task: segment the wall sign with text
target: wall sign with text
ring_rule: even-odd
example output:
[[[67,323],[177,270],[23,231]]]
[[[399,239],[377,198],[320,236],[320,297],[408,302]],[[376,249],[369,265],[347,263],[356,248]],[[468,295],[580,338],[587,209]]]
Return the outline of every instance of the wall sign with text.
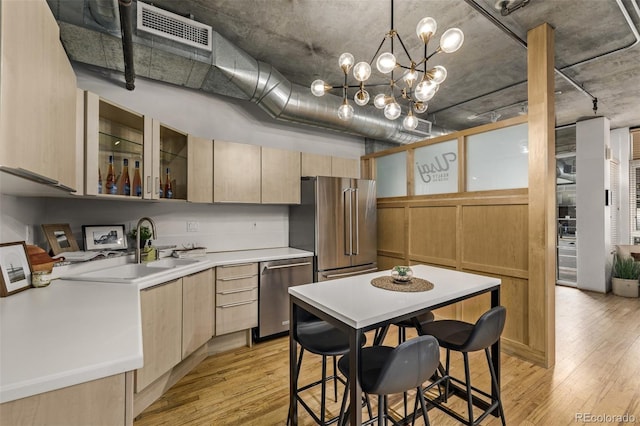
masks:
[[[453,193],[458,192],[458,146],[457,139],[443,142],[415,149],[414,156],[415,163],[414,178],[414,194],[419,195],[448,193]]]

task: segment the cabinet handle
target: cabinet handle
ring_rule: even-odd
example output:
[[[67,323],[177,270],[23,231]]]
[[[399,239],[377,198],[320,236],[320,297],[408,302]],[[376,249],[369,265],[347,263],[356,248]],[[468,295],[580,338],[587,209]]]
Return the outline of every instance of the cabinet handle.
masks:
[[[255,298],[254,300],[247,301],[224,305],[219,306],[219,308],[226,308],[235,307],[252,303],[256,302]]]
[[[151,176],[147,175],[146,178],[146,191],[149,195],[151,192],[151,183],[150,185]]]
[[[233,294],[242,292],[249,291],[256,289],[258,287],[250,287],[248,288],[242,288],[218,292],[218,294],[226,295],[227,294]]]
[[[256,264],[254,263],[244,263],[240,264],[236,264],[226,265],[217,266],[220,268],[230,268],[235,267],[250,266]]]
[[[249,274],[251,275],[246,275],[233,277],[223,278],[219,278],[220,281],[230,281],[244,279],[249,278],[256,277],[256,274]]]
[[[324,277],[329,278],[333,278],[351,276],[361,274],[368,272],[374,272],[379,270],[376,268],[369,268],[371,269],[367,269],[359,271],[344,273],[324,275]]]

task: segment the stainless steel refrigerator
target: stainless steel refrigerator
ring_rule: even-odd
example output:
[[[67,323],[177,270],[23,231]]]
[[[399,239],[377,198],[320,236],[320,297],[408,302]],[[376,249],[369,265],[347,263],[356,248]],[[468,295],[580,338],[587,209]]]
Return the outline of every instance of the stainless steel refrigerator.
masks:
[[[326,177],[302,178],[301,205],[290,205],[289,228],[289,246],[314,252],[314,281],[323,281],[377,270],[377,223],[376,186],[373,180]]]

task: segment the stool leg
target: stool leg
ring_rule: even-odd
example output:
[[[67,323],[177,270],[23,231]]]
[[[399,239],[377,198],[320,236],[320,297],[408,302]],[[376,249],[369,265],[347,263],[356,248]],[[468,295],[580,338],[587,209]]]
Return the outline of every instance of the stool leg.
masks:
[[[322,426],[325,424],[325,415],[326,393],[326,375],[327,371],[326,358],[327,358],[324,354],[322,357],[322,372],[321,395],[321,410],[320,417]]]
[[[386,417],[385,413],[386,413],[385,401],[386,397],[382,395],[378,395],[378,426],[386,426]]]
[[[505,419],[501,400],[500,391],[497,380],[497,377],[491,359],[489,348],[485,348],[485,353],[490,371],[492,382],[494,387],[498,393],[496,396],[497,398],[499,414],[500,414],[502,425],[506,426],[506,422]]]
[[[467,402],[469,414],[469,425],[473,425],[473,408],[472,393],[470,374],[469,361],[467,352],[463,352],[465,374],[467,393]]]
[[[423,393],[422,387],[418,385],[417,392],[417,398],[419,397],[422,412],[425,424],[425,426],[430,426],[428,415],[426,407],[426,402]],[[414,410],[414,419],[413,419],[415,422],[415,411],[417,410]],[[413,426],[413,421],[412,424]]]
[[[338,397],[337,384],[338,380],[337,379],[337,363],[336,356],[333,356],[333,372],[334,392],[334,401],[337,402]]]
[[[297,404],[297,385],[300,373],[300,368],[301,366],[304,349],[303,347],[300,347],[300,353],[298,358],[297,365],[295,381],[296,393],[295,398]],[[287,417],[286,425],[288,426],[290,423],[290,410],[289,408],[289,413]]]
[[[445,389],[444,402],[446,403],[448,400],[449,393],[450,373],[450,351],[448,348],[446,351],[446,360],[445,373],[446,377],[445,384]]]

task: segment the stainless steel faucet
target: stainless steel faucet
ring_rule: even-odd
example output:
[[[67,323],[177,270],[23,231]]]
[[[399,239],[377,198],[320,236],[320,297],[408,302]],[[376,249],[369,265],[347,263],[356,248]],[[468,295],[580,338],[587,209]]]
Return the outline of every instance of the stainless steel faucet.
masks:
[[[140,230],[141,226],[146,220],[151,226],[152,239],[156,239],[156,230],[154,221],[148,217],[143,217],[139,219],[139,220],[136,226],[136,235],[135,258],[135,262],[139,264],[141,261],[140,235]]]

